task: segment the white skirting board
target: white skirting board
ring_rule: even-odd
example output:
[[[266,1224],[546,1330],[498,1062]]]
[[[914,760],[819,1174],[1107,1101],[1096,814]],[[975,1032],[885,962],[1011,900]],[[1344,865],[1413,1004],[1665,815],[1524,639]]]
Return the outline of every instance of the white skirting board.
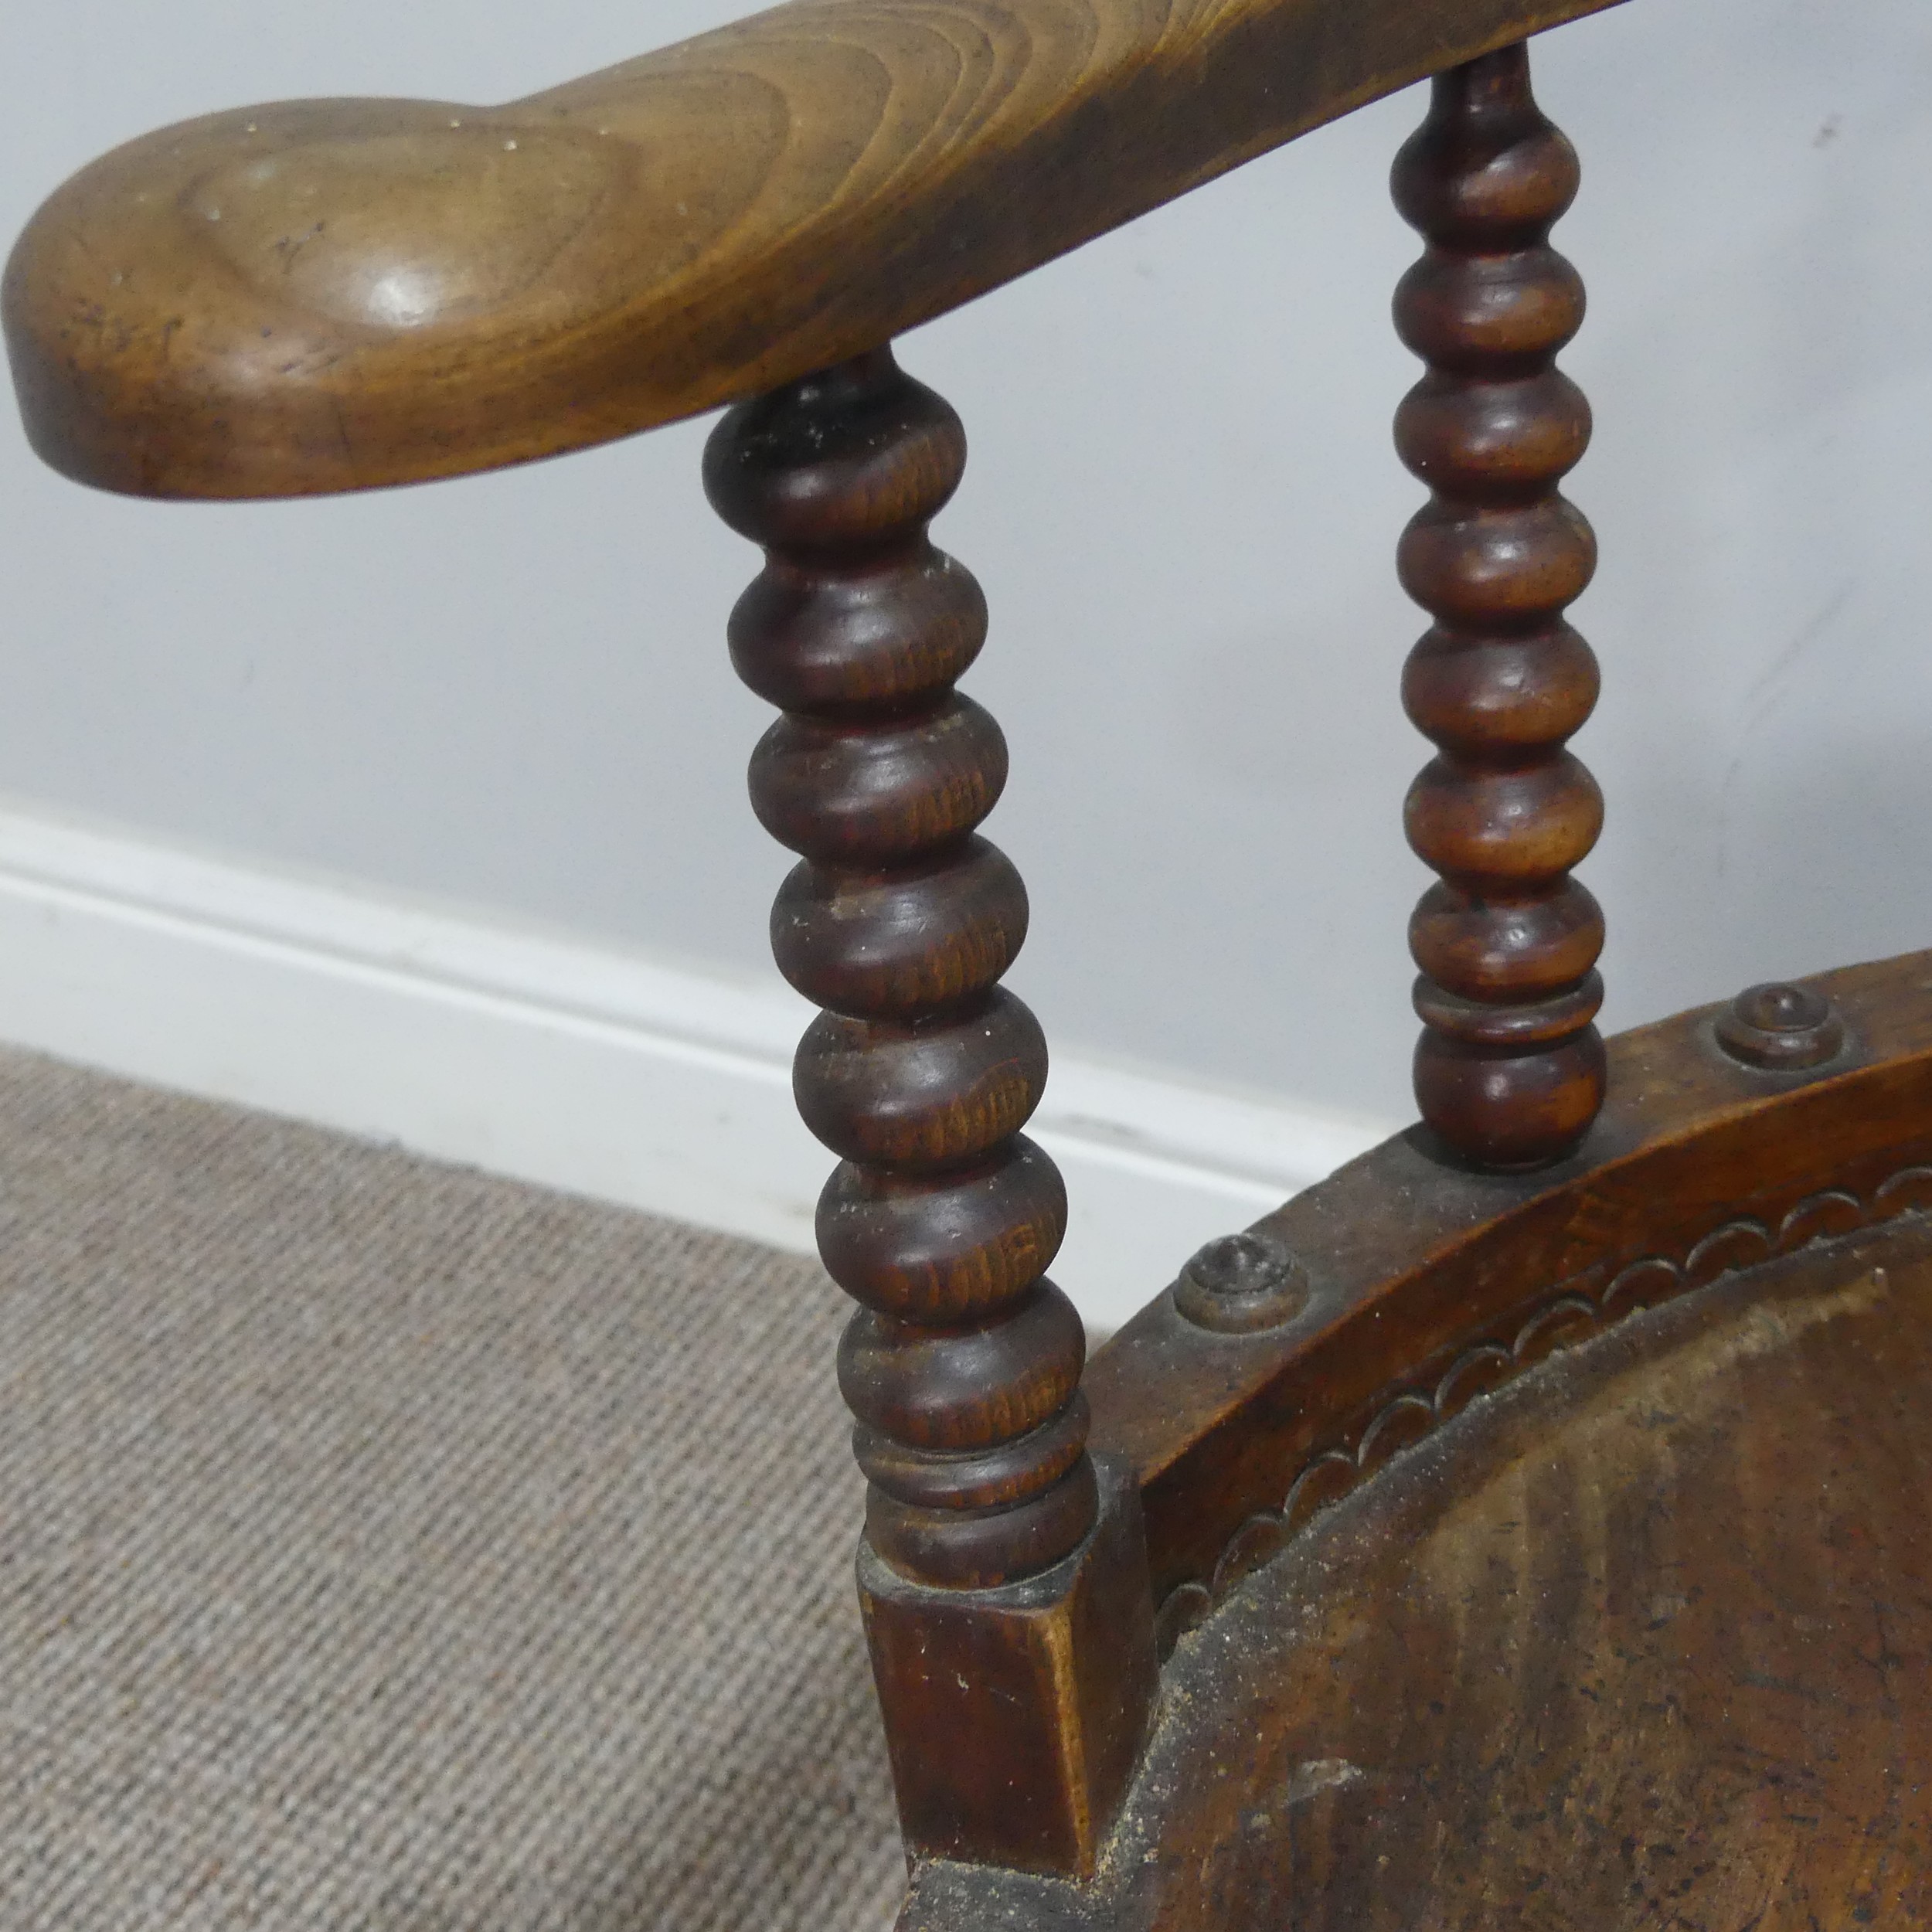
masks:
[[[397,897],[240,865],[22,808],[0,808],[0,1039],[131,1077],[394,1142],[423,1153],[804,1250],[811,1248],[811,1209],[831,1159],[795,1119],[788,1086],[791,1053],[810,1010],[786,988],[670,967],[621,950],[432,910]],[[1382,1137],[1386,1128],[1059,1055],[1032,1131],[1062,1165],[1073,1208],[1068,1240],[1053,1273],[1097,1332],[1110,1332],[1162,1287],[1204,1239],[1240,1227]]]

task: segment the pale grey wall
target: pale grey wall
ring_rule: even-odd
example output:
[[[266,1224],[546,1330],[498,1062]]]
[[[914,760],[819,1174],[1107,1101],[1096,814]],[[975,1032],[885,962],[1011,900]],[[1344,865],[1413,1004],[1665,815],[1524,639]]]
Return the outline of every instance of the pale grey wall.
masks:
[[[957,403],[974,438],[972,469],[941,535],[988,586],[996,629],[971,686],[1008,726],[1015,777],[993,827],[1034,887],[1036,936],[1014,978],[1063,1041],[1359,1111],[1406,1113],[1405,913],[1423,876],[1400,842],[1396,802],[1422,752],[1396,708],[1397,667],[1420,623],[1391,583],[1390,546],[1418,492],[1390,454],[1386,423],[1413,371],[1387,328],[1387,291],[1415,247],[1385,202],[1386,159],[1420,107],[1413,96],[1371,108],[921,333],[904,360]],[[1621,1025],[1778,973],[1932,940],[1927,607],[1932,369],[1932,12],[1922,0],[1639,0],[1539,43],[1540,94],[1584,155],[1585,194],[1559,236],[1591,285],[1593,315],[1568,364],[1597,404],[1598,440],[1572,488],[1601,535],[1604,569],[1577,617],[1605,661],[1607,698],[1580,745],[1611,797],[1611,830],[1585,874],[1611,912],[1610,1019]],[[694,481],[702,425],[518,473],[372,498],[249,508],[158,507],[94,497],[39,470],[10,420],[0,427],[0,788],[180,838],[539,917],[702,961],[761,966],[764,903],[784,865],[742,802],[741,762],[764,714],[731,680],[718,633],[751,555],[711,522]],[[512,6],[337,0],[287,11],[224,0],[10,8],[0,38],[13,104],[0,134],[0,225],[11,233],[63,175],[117,139],[199,111],[296,93],[396,92],[485,100],[527,90],[727,17],[725,0]]]

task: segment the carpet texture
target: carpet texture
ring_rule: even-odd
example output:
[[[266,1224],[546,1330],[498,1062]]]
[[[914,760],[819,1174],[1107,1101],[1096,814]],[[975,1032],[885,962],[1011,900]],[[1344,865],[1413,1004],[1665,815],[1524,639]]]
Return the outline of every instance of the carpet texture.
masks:
[[[842,1303],[815,1265],[741,1242],[447,1167],[317,1131],[0,1053],[0,1923],[12,1932],[330,1927],[395,1932],[872,1932],[889,1925],[904,1879],[850,1573],[861,1501],[832,1369]]]

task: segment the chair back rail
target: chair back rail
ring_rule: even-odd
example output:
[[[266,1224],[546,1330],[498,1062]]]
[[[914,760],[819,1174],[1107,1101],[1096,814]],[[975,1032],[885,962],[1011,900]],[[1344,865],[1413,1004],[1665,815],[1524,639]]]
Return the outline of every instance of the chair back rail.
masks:
[[[1086,1376],[1094,1453],[1123,1461],[1137,1473],[1164,1648],[1318,1510],[1476,1397],[1566,1344],[1735,1269],[1900,1214],[1932,1209],[1932,954],[1917,953],[1747,994],[1612,1038],[1604,1109],[1581,1149],[1542,1172],[1483,1175],[1443,1163],[1419,1130],[1396,1137],[1257,1222],[1249,1238],[1291,1263],[1301,1290],[1291,1313],[1265,1332],[1217,1332],[1187,1317],[1170,1288],[1097,1352]],[[1760,1043],[1766,1032],[1794,1051],[1781,1060]]]
[[[298,100],[204,117],[136,140],[85,168],[45,204],[13,251],[3,291],[6,338],[29,434],[46,460],[78,480],[133,494],[225,498],[310,495],[457,475],[588,446],[774,389],[868,351],[1313,127],[1452,63],[1613,3],[1603,0],[795,0],[736,25],[502,107],[397,100]]]

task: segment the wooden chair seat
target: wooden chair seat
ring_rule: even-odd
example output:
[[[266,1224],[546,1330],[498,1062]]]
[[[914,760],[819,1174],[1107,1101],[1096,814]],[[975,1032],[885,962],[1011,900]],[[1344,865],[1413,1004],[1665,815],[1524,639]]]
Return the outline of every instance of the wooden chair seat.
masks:
[[[1412,1928],[1718,1927],[1765,1931],[1932,1923],[1932,1226],[1917,1214],[1746,1268],[1558,1353],[1443,1424],[1326,1512],[1180,1643],[1169,1665],[1148,1754],[1094,1886],[1085,1889],[948,1866],[921,1876],[904,1932],[1012,1924],[1053,1932],[1412,1932]]]

